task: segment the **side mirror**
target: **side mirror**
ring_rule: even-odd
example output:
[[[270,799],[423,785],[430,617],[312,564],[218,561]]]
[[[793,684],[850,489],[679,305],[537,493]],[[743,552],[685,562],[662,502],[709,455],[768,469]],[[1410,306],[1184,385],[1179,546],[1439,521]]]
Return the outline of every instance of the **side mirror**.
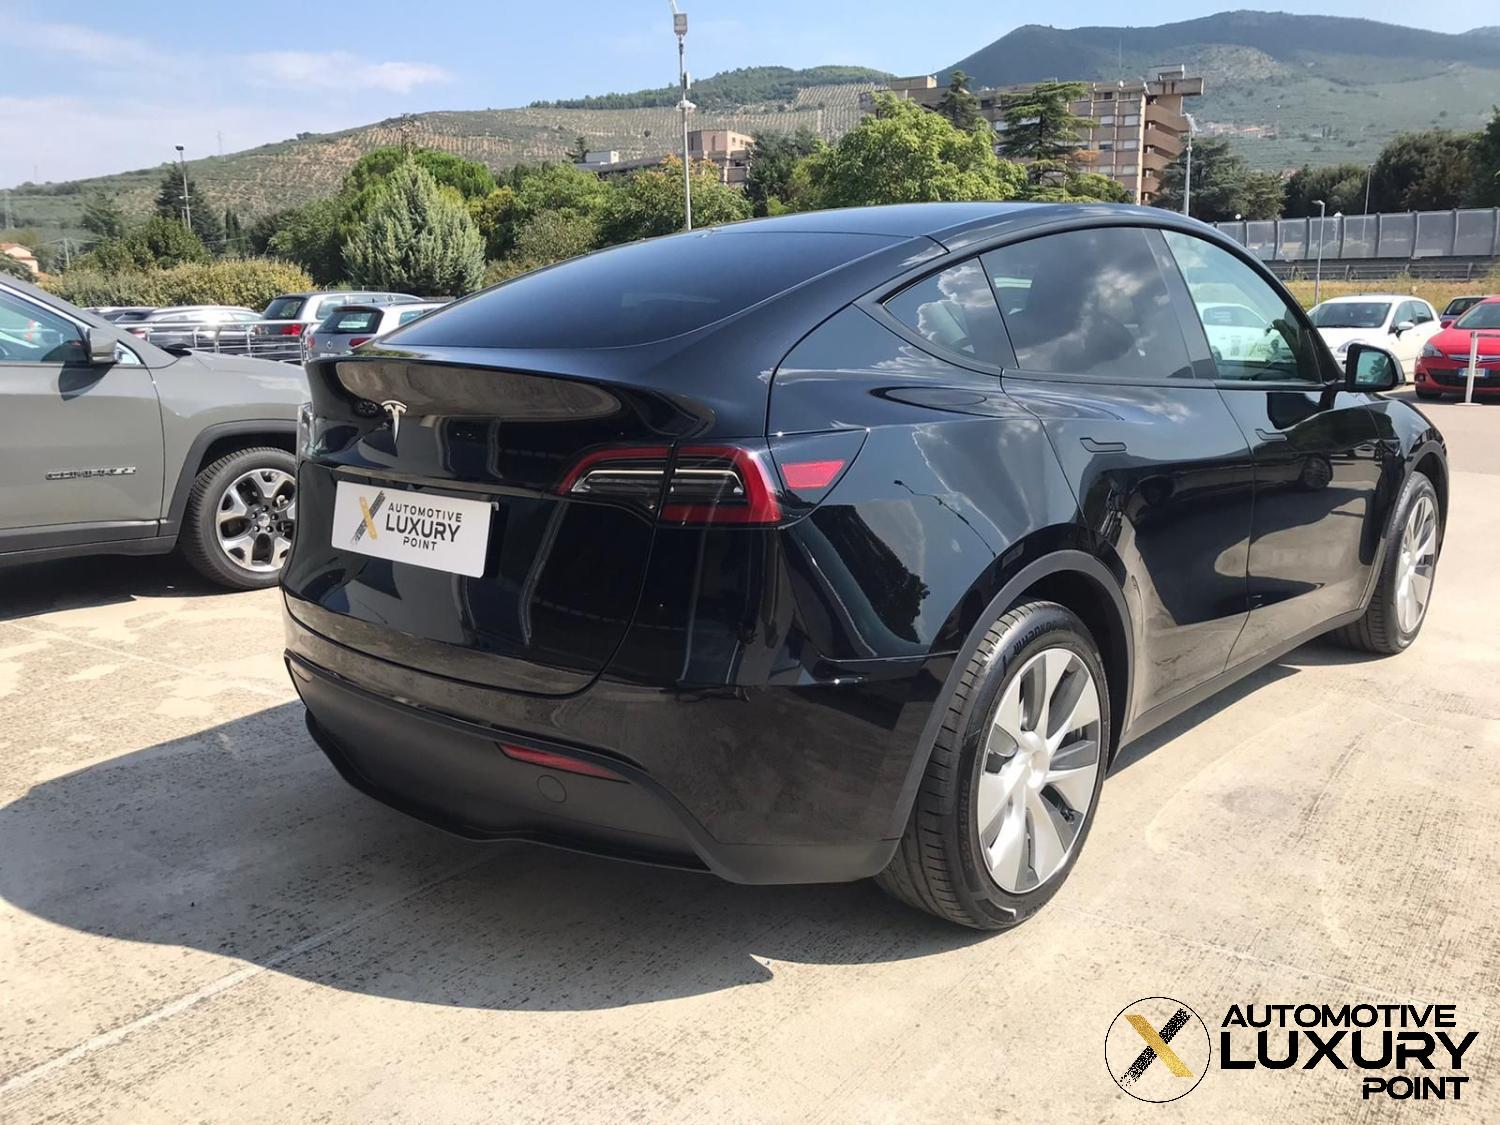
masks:
[[[1401,363],[1393,353],[1372,345],[1357,342],[1350,344],[1346,356],[1345,378],[1346,388],[1351,391],[1378,392],[1393,390],[1400,384],[1402,373]]]
[[[90,326],[85,328],[86,346],[88,363],[92,366],[106,366],[116,363],[116,341],[114,335],[108,330]]]
[[[1415,326],[1413,321],[1405,320],[1394,325],[1391,330],[1391,333],[1399,338],[1401,335],[1410,330]]]

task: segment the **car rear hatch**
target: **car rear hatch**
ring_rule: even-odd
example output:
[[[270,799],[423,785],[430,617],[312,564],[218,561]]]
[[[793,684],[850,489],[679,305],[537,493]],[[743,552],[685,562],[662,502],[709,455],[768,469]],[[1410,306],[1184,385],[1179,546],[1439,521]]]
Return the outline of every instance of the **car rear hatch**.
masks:
[[[888,274],[904,239],[819,234],[789,238],[719,234],[659,239],[569,262],[459,301],[342,357],[308,363],[313,409],[311,442],[299,469],[298,536],[283,579],[290,613],[313,632],[370,655],[470,683],[544,695],[580,692],[605,668],[635,615],[659,522],[692,524],[717,504],[774,507],[765,428],[770,372],[796,339],[851,298],[840,266],[859,258],[871,278]],[[755,269],[725,269],[748,255],[761,259]],[[794,312],[782,311],[792,289],[799,291]]]

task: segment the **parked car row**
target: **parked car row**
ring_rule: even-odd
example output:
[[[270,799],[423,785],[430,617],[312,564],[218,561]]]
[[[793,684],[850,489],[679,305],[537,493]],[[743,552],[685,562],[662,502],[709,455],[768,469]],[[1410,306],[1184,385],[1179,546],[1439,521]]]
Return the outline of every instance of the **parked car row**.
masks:
[[[261,312],[239,306],[201,305],[163,307],[103,307],[86,310],[167,351],[206,351],[300,363],[306,358],[304,335],[339,310],[353,305],[370,310],[403,306],[420,306],[424,312],[442,302],[425,301],[409,294],[365,291],[323,291],[277,295]],[[370,338],[413,318],[393,319],[380,330],[364,334]]]

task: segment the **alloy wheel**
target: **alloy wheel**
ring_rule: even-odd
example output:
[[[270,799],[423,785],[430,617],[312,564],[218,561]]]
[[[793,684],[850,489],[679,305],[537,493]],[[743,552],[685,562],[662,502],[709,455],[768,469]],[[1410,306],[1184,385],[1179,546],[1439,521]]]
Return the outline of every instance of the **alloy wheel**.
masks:
[[[216,529],[219,546],[226,557],[238,567],[256,573],[280,571],[290,550],[296,519],[296,488],[293,476],[282,469],[263,467],[250,470],[235,478],[221,495],[216,514]]]
[[[1016,894],[1036,889],[1059,872],[1074,849],[1092,803],[1103,758],[1100,746],[1100,698],[1094,679],[1081,657],[1069,648],[1054,647],[1034,655],[1004,687],[986,739],[975,805],[980,846],[989,874],[1003,890]]]
[[[1421,625],[1430,599],[1436,559],[1437,539],[1437,523],[1436,508],[1430,495],[1422,495],[1413,506],[1402,534],[1398,559],[1395,598],[1398,622],[1404,635],[1412,633]]]

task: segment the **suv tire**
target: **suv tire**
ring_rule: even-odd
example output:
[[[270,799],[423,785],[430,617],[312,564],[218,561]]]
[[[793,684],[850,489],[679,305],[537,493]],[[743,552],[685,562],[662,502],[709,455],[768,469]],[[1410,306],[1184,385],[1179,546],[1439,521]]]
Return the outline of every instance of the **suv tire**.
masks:
[[[888,867],[876,879],[881,887],[898,899],[950,921],[976,929],[999,930],[1024,922],[1054,895],[1075,864],[1094,818],[1111,743],[1108,685],[1095,641],[1076,614],[1054,601],[1030,601],[1014,607],[990,626],[964,671],[943,718],[904,835]]]
[[[271,447],[257,447],[232,452],[205,467],[197,476],[187,502],[180,542],[183,556],[203,576],[216,584],[238,590],[259,589],[277,585],[296,520],[295,457],[284,450]]]

